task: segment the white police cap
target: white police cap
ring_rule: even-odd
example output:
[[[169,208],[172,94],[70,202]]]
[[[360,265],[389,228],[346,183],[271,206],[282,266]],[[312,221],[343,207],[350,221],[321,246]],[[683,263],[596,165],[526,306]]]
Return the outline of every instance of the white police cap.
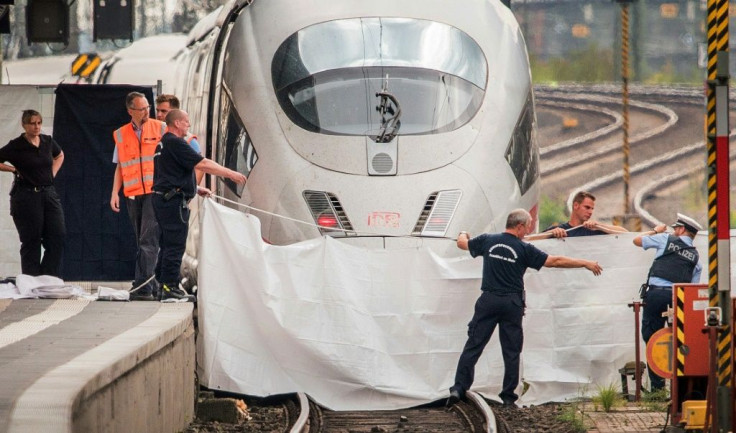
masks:
[[[677,218],[676,222],[672,226],[673,228],[683,226],[685,227],[687,231],[694,233],[703,230],[701,225],[693,219],[687,216],[677,212]]]

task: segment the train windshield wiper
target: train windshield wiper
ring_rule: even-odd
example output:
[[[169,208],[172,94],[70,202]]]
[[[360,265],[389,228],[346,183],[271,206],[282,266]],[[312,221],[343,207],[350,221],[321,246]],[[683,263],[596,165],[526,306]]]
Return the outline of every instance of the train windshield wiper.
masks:
[[[380,131],[375,140],[378,143],[389,143],[397,136],[401,125],[400,120],[401,112],[401,108],[397,98],[393,94],[389,93],[386,84],[382,90],[376,93],[376,97],[380,97],[380,104],[375,108],[381,114],[381,126]]]

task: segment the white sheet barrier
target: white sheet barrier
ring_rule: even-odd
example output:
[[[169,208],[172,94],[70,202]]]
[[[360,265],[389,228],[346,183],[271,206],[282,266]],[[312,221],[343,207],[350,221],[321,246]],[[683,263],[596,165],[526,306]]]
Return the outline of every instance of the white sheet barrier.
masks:
[[[262,243],[258,219],[210,201],[204,201],[199,274],[199,316],[198,363],[201,382],[211,388],[259,396],[304,391],[320,404],[335,410],[408,408],[447,396],[479,291],[482,259],[468,256],[444,260],[425,248],[390,251],[357,248],[328,237],[286,246],[273,246]],[[526,272],[527,305],[521,375],[530,388],[521,398],[521,404],[537,404],[597,393],[597,386],[620,385],[619,367],[634,359],[634,314],[627,304],[638,297],[638,291],[654,255],[632,245],[634,234],[538,241],[534,244],[550,254],[596,259],[605,270],[599,278],[584,269],[549,269]],[[495,399],[502,381],[503,365],[496,331],[477,367],[473,390]],[[706,236],[700,235],[697,240],[702,262],[708,258],[705,254]]]

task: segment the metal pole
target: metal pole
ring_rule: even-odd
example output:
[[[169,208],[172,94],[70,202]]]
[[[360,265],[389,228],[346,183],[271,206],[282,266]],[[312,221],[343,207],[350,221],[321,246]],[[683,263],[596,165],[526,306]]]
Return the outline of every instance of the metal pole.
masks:
[[[701,332],[708,333],[709,343],[709,370],[706,397],[706,410],[704,427],[704,431],[711,433],[719,433],[718,423],[719,411],[717,401],[717,394],[718,382],[717,375],[718,353],[717,345],[719,338],[719,328],[721,328],[718,317],[712,310],[708,317],[706,326]]]
[[[733,430],[732,373],[732,341],[730,289],[730,244],[729,231],[730,225],[729,208],[729,134],[728,89],[729,73],[728,69],[729,31],[728,0],[707,0],[707,35],[708,41],[706,127],[708,178],[707,182],[708,200],[709,303],[711,308],[720,307],[722,314],[722,322],[724,329],[718,334],[717,379],[717,394],[718,418],[713,418],[713,424],[717,425],[722,433]]]
[[[630,145],[629,144],[629,93],[628,89],[629,71],[629,7],[628,2],[624,0],[621,4],[622,42],[622,54],[621,52],[622,66],[621,72],[622,78],[622,105],[623,127],[623,171],[624,193],[624,215],[628,215],[630,211],[629,186],[630,179],[629,158]]]
[[[3,46],[4,44],[2,38],[2,34],[0,34],[0,84],[3,84],[4,69],[3,68]],[[10,15],[10,5],[6,5],[4,6],[0,6],[0,20],[6,14]],[[12,37],[9,33],[8,38]],[[10,17],[7,18],[10,19]]]
[[[639,402],[641,398],[641,389],[642,375],[640,363],[640,322],[639,318],[640,310],[644,303],[637,301],[634,302],[627,305],[633,308],[635,316],[635,360],[636,364],[635,369],[635,401]]]

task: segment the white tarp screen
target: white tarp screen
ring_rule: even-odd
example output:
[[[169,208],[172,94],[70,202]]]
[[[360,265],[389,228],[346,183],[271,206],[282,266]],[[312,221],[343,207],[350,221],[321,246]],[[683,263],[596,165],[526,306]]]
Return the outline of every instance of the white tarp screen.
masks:
[[[21,123],[21,114],[24,109],[34,109],[40,112],[43,117],[42,133],[51,135],[52,131],[54,115],[54,87],[49,87],[22,85],[0,85],[0,147],[4,146],[12,139],[17,137],[24,132]],[[13,180],[13,175],[5,172],[0,172],[0,235],[3,245],[0,249],[0,276],[15,276],[20,274],[20,241],[9,210],[9,193]]]
[[[440,258],[425,248],[388,251],[358,248],[327,237],[287,246],[273,246],[262,243],[258,219],[205,199],[199,269],[199,317],[198,362],[201,382],[209,388],[260,396],[303,391],[324,406],[336,410],[376,410],[414,406],[447,397],[479,290],[482,259],[468,256],[450,259]],[[539,404],[596,392],[596,385],[620,384],[619,368],[634,358],[634,314],[627,304],[638,298],[638,289],[647,274],[654,252],[641,250],[632,244],[634,234],[538,241],[534,244],[546,252],[596,260],[605,268],[600,278],[583,269],[550,269],[526,272],[527,309],[524,321],[525,340],[522,358],[522,378],[531,386],[521,399],[521,404]],[[477,367],[473,389],[495,399],[502,381],[503,365],[496,331]],[[702,234],[696,241],[703,261],[707,239]]]

